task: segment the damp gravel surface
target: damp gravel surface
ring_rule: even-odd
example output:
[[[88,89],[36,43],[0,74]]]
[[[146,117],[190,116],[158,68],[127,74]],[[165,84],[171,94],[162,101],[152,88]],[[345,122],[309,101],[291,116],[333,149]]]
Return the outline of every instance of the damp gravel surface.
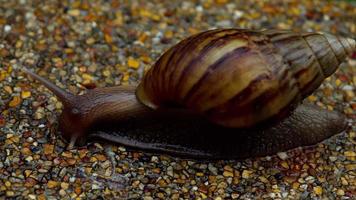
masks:
[[[57,85],[75,94],[81,94],[87,89],[107,86],[137,84],[143,75],[163,52],[186,36],[205,30],[219,27],[262,28],[291,29],[297,31],[325,31],[344,36],[355,36],[356,30],[355,18],[356,8],[355,1],[309,1],[305,0],[247,1],[212,0],[180,1],[138,1],[72,0],[68,1],[0,0],[0,199],[201,199],[356,199],[356,102],[355,98],[356,72],[356,55],[351,58],[312,95],[305,100],[327,109],[340,111],[346,115],[350,125],[347,131],[312,147],[300,148],[270,156],[243,160],[218,160],[214,161],[192,160],[158,154],[146,153],[103,142],[91,143],[84,147],[66,150],[67,143],[58,135],[57,124],[62,105],[47,89],[27,77],[19,69],[24,66],[49,79]]]

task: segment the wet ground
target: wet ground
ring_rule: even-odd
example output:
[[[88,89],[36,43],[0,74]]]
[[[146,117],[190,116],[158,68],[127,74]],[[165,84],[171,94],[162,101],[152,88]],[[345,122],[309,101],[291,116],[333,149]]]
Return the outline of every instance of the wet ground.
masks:
[[[312,95],[306,100],[327,109],[343,112],[348,118],[350,126],[347,131],[313,147],[297,149],[272,156],[237,161],[233,160],[205,161],[190,160],[174,157],[131,150],[119,145],[106,144],[102,142],[92,143],[85,147],[66,150],[67,143],[57,133],[57,120],[62,107],[53,94],[36,82],[32,82],[18,69],[25,65],[59,86],[79,95],[87,88],[110,86],[122,84],[136,84],[162,52],[186,36],[205,30],[218,27],[269,28],[292,29],[296,31],[325,31],[344,36],[355,36],[356,30],[355,18],[356,6],[354,1],[274,1],[270,3],[262,1],[230,1],[226,0],[186,1],[96,1],[92,4],[87,1],[12,1],[0,0],[0,199],[124,199],[128,198],[161,199],[263,199],[353,199],[356,195],[356,149],[356,129],[355,125],[356,115],[355,87],[356,81],[356,61],[350,59]]]

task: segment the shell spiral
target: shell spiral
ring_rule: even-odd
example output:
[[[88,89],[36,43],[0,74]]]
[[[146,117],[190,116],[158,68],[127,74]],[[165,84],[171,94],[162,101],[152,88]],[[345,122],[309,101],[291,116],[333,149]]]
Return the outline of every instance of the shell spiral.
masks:
[[[216,29],[196,34],[183,40],[165,52],[143,78],[136,91],[136,96],[143,104],[154,109],[170,106],[177,106],[196,111],[215,123],[223,126],[236,128],[249,127],[266,120],[276,117],[283,117],[303,99],[320,86],[323,80],[334,72],[343,60],[356,49],[355,40],[324,33],[296,33],[288,31],[274,30],[257,31],[244,29]]]

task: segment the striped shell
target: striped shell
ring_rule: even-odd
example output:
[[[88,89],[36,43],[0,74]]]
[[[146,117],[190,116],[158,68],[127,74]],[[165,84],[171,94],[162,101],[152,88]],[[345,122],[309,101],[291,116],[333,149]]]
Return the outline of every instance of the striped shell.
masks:
[[[204,115],[212,122],[228,127],[249,127],[266,120],[284,116],[308,95],[321,85],[323,80],[334,72],[347,55],[352,53],[356,47],[355,40],[335,36],[323,33],[294,33],[289,31],[273,30],[257,31],[242,29],[217,29],[196,34],[183,40],[163,54],[155,64],[147,73],[138,87],[136,93],[139,100],[144,104],[154,109],[170,106],[177,106],[193,110]]]

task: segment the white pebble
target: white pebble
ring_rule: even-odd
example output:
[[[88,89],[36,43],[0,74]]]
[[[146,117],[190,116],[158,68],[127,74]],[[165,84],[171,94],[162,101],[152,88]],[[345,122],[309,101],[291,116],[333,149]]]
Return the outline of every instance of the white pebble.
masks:
[[[196,11],[199,12],[203,12],[204,8],[203,10],[203,7],[200,5],[196,7]]]
[[[277,154],[280,159],[282,160],[286,160],[288,158],[288,154],[285,152],[278,152]]]
[[[242,17],[244,13],[245,12],[238,10],[237,9],[234,13],[233,17],[234,19],[238,19]]]
[[[345,85],[345,87],[344,85],[342,89],[346,91],[350,91],[355,90],[353,89],[355,88],[350,85]]]
[[[99,185],[95,184],[93,184],[92,187],[93,190],[98,189],[100,189]]]
[[[10,25],[5,25],[4,28],[5,33],[6,32],[10,32],[12,28]]]

